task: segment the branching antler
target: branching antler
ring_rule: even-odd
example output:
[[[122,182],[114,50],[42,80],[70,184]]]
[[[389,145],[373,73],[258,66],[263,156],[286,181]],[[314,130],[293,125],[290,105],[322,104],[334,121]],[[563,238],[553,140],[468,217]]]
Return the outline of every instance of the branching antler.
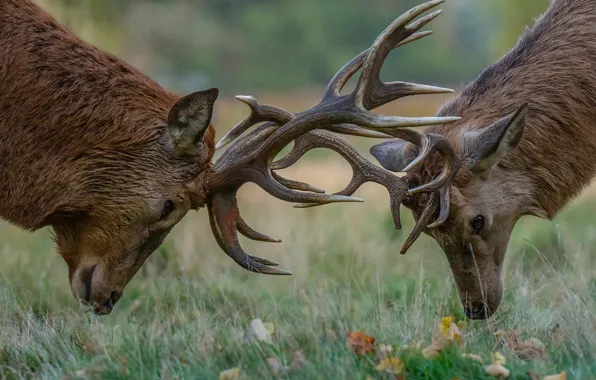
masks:
[[[411,95],[453,92],[444,88],[401,82],[383,82],[380,78],[380,71],[387,56],[394,48],[426,36],[431,32],[417,32],[440,14],[440,9],[413,22],[417,17],[445,1],[433,0],[412,9],[395,20],[376,40],[370,49],[363,52],[342,68],[329,83],[319,104],[308,110],[295,115],[278,107],[263,105],[249,95],[236,97],[249,106],[251,112],[217,144],[218,149],[230,143],[230,147],[215,164],[208,185],[209,200],[208,205],[212,228],[220,247],[242,267],[253,272],[282,275],[291,273],[274,267],[278,263],[245,254],[238,241],[237,231],[254,240],[277,242],[276,240],[252,230],[240,217],[236,199],[237,190],[246,182],[253,182],[275,197],[290,202],[299,202],[298,207],[309,207],[338,202],[362,201],[351,196],[366,182],[377,182],[389,191],[392,212],[396,228],[401,228],[399,210],[404,199],[415,193],[430,192],[429,202],[405,244],[402,253],[406,251],[428,224],[436,210],[438,197],[440,210],[439,217],[429,228],[435,227],[444,222],[449,213],[449,184],[458,166],[457,159],[447,141],[438,135],[426,134],[410,127],[444,124],[460,119],[456,117],[426,117],[414,118],[378,115],[369,111],[399,98]],[[331,132],[374,138],[398,137],[420,146],[420,154],[404,171],[409,170],[419,164],[433,151],[441,152],[444,161],[443,169],[439,176],[430,182],[411,189],[408,180],[400,178],[390,172],[367,161],[349,144],[335,136]],[[341,192],[328,195],[308,184],[285,179],[272,171],[285,168],[293,164],[308,151],[316,148],[326,148],[336,151],[349,162],[353,170],[352,180]],[[362,68],[362,72],[355,90],[346,95],[341,95],[341,91],[350,78]],[[272,162],[280,151],[293,141],[295,147],[280,161]],[[264,123],[240,138],[245,131],[260,123]]]

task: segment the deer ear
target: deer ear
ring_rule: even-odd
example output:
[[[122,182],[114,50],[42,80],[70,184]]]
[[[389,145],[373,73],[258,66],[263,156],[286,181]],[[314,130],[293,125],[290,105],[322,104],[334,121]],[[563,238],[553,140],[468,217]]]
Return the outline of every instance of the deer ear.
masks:
[[[168,127],[175,151],[182,157],[195,157],[197,153],[196,148],[197,144],[201,139],[205,131],[209,127],[213,111],[214,104],[219,94],[218,89],[213,88],[206,90],[193,93],[183,97],[176,102],[170,111],[168,117]]]
[[[410,164],[410,160],[406,158],[405,150],[409,143],[409,142],[402,140],[391,140],[372,146],[370,152],[377,160],[382,167],[393,172],[400,172]]]
[[[465,151],[472,168],[475,171],[484,171],[493,167],[509,152],[518,146],[523,136],[528,105],[524,103],[518,110],[513,113],[498,120],[485,129],[465,132],[464,136]]]

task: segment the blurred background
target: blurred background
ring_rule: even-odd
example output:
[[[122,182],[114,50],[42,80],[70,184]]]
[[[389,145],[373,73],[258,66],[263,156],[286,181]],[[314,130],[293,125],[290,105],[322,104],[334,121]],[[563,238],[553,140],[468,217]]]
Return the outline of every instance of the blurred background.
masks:
[[[309,89],[325,84],[342,65],[370,45],[376,36],[396,17],[411,7],[420,4],[418,0],[114,0],[40,0],[43,6],[81,37],[123,58],[167,87],[184,93],[208,86],[217,86],[228,94],[270,91],[286,92]],[[402,49],[386,63],[385,72],[393,78],[450,86],[457,86],[473,78],[487,65],[497,59],[513,46],[523,29],[547,8],[549,0],[449,0],[442,7],[445,13],[426,28],[435,31],[434,36]]]

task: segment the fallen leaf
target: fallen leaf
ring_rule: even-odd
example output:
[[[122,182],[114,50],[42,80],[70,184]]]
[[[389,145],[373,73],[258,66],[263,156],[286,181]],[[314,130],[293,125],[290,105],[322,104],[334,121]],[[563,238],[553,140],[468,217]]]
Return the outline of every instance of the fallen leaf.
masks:
[[[219,377],[220,380],[237,380],[241,378],[241,369],[239,368],[231,368],[220,372]]]
[[[567,379],[566,375],[566,371],[564,371],[560,373],[561,374],[547,376],[542,379],[544,380],[565,380]]]
[[[96,355],[101,354],[102,350],[98,343],[92,339],[90,338],[83,341],[80,346],[83,352],[88,355]]]
[[[354,351],[358,355],[362,355],[375,352],[375,338],[367,335],[360,332],[348,332],[346,340],[346,345]]]
[[[531,380],[540,380],[539,376],[537,374],[530,371],[528,371],[527,374],[530,379]]]
[[[507,369],[507,368],[500,364],[492,364],[485,367],[485,372],[490,375],[499,377],[504,378],[508,378],[510,374],[510,370]]]
[[[495,352],[492,357],[492,364],[503,365],[507,364],[506,363],[506,358],[499,352]]]
[[[245,343],[257,343],[259,342],[272,343],[271,335],[265,326],[261,319],[254,319],[250,324],[246,330],[244,339]]]
[[[543,342],[535,338],[531,338],[521,343],[513,350],[516,355],[522,360],[527,361],[540,360],[544,359],[545,353],[545,347]]]
[[[449,340],[456,341],[460,346],[462,343],[462,336],[460,330],[454,322],[452,317],[444,317],[439,324],[439,329],[443,337]]]
[[[469,359],[477,361],[482,363],[483,362],[483,358],[481,356],[473,354],[463,354],[462,356]]]
[[[273,335],[275,331],[275,326],[274,324],[270,322],[265,322],[267,323],[263,323],[263,324],[265,328],[269,333],[271,335]]]
[[[271,357],[266,360],[270,368],[273,375],[277,377],[279,376],[284,368],[279,358],[275,357]]]
[[[558,322],[550,332],[550,336],[553,341],[556,345],[560,345],[563,343],[564,339],[564,333],[562,328]]]
[[[545,347],[543,342],[535,338],[531,338],[520,343],[519,337],[515,331],[504,332],[501,330],[494,334],[499,340],[498,346],[504,346],[515,353],[521,360],[528,361],[543,359],[545,354]]]
[[[379,371],[388,372],[396,375],[402,373],[404,366],[404,364],[399,358],[389,357],[378,364],[375,368]]]
[[[307,365],[308,363],[307,359],[306,358],[301,350],[298,350],[293,353],[292,361],[290,365],[291,369],[299,369]]]
[[[129,308],[129,313],[133,314],[134,313],[139,309],[142,304],[142,303],[140,299],[135,299],[132,303],[130,307]]]
[[[437,356],[442,350],[453,342],[453,341],[444,338],[444,337],[440,337],[433,340],[430,346],[429,346],[423,350],[422,351],[422,355],[426,358],[431,358]]]

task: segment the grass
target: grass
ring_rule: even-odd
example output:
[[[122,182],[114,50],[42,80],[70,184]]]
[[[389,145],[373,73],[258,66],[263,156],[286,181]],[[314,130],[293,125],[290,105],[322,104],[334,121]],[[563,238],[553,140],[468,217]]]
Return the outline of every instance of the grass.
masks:
[[[426,359],[410,348],[415,341],[423,347],[429,345],[443,316],[453,316],[457,321],[465,319],[446,259],[433,241],[423,236],[405,257],[397,252],[413,221],[404,213],[404,232],[393,230],[386,193],[375,185],[366,185],[360,193],[368,202],[296,210],[250,186],[241,191],[241,208],[248,221],[260,230],[284,240],[280,245],[242,241],[248,251],[280,262],[295,273],[293,277],[266,277],[245,272],[223,254],[212,239],[205,212],[190,214],[172,233],[163,246],[148,261],[130,284],[111,316],[99,317],[81,311],[69,291],[66,266],[54,252],[47,230],[27,234],[7,224],[0,224],[0,378],[214,379],[225,369],[240,367],[245,378],[264,379],[275,377],[266,360],[274,356],[290,368],[297,351],[306,359],[300,366],[294,366],[281,378],[302,379],[375,379],[390,378],[375,369],[375,355],[359,357],[346,345],[346,333],[354,329],[375,337],[379,343],[390,344],[404,362],[407,379],[488,379],[481,364],[461,357],[461,352],[479,354],[488,362],[496,349],[506,356],[512,379],[528,379],[527,370],[542,376],[567,371],[568,379],[596,378],[596,286],[595,265],[596,227],[591,211],[596,203],[590,192],[551,222],[528,218],[520,222],[511,239],[505,273],[506,293],[500,311],[489,321],[469,321],[463,332],[463,348],[447,350],[434,359]],[[348,180],[348,167],[334,156],[315,156],[291,170],[290,176],[333,191]],[[547,346],[544,360],[524,362],[505,347],[497,347],[497,330],[515,330],[522,339],[538,338]],[[255,317],[274,324],[273,344],[243,344],[245,328]],[[564,340],[555,340],[549,332],[557,323],[562,327]]]

